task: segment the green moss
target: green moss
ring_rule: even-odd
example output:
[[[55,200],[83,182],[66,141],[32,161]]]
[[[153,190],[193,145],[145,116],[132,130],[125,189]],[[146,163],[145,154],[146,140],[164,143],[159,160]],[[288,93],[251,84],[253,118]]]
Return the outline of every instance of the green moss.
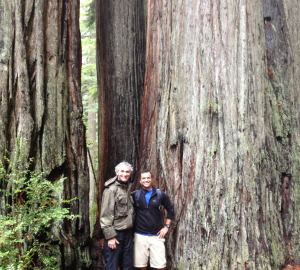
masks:
[[[188,269],[186,261],[179,261],[177,267],[178,270],[184,270]]]
[[[272,265],[277,266],[278,266],[282,265],[285,260],[285,252],[283,252],[283,246],[278,243],[274,241],[273,241],[270,246],[271,248],[271,257],[270,259],[272,263]]]
[[[199,261],[195,260],[190,260],[192,261],[179,261],[177,267],[178,270],[184,270],[191,269],[195,270],[212,269],[219,269],[217,268],[210,268],[204,267],[199,265]]]
[[[98,209],[97,203],[93,203],[93,204],[90,210],[90,222],[91,228],[93,227],[96,222],[97,213],[97,209]]]
[[[275,130],[276,137],[277,136],[283,137],[284,135],[282,122],[280,114],[278,108],[277,109],[274,105],[272,109],[273,114],[272,117],[273,115],[272,119],[273,123],[273,127]]]

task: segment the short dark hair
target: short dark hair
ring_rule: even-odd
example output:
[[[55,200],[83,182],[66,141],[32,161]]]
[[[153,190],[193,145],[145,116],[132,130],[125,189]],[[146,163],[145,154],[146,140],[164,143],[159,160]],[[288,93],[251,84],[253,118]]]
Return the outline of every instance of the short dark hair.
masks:
[[[140,175],[146,173],[150,173],[151,177],[152,175],[152,174],[150,170],[148,169],[144,169],[140,171]]]

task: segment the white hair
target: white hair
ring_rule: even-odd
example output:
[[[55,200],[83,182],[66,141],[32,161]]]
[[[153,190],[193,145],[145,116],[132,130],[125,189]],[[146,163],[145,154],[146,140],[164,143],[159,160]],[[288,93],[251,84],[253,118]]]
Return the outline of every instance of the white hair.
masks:
[[[125,166],[129,168],[132,173],[133,169],[133,166],[129,163],[125,161],[122,162],[117,165],[116,164],[115,170],[116,172],[120,170],[121,167]]]

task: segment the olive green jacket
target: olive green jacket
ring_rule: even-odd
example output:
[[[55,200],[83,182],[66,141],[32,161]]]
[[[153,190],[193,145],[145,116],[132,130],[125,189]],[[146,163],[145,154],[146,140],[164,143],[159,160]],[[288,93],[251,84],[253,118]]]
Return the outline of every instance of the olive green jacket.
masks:
[[[104,234],[105,239],[110,239],[116,236],[116,230],[122,230],[129,229],[133,227],[133,212],[134,214],[132,197],[130,195],[130,184],[124,185],[116,181],[117,177],[115,177],[105,182],[105,188],[103,193],[102,200],[100,219],[100,224]]]

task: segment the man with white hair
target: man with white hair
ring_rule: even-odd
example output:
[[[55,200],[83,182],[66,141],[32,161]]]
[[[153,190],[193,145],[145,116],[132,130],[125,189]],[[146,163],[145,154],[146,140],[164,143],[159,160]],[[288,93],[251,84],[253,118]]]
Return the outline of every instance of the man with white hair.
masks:
[[[117,270],[119,266],[123,270],[132,270],[133,260],[133,234],[132,230],[133,224],[133,211],[134,213],[132,202],[130,196],[130,184],[128,183],[133,169],[132,165],[127,162],[120,162],[115,168],[116,176],[105,182],[100,217],[100,224],[104,234],[105,239],[104,244],[104,248],[105,270]]]

